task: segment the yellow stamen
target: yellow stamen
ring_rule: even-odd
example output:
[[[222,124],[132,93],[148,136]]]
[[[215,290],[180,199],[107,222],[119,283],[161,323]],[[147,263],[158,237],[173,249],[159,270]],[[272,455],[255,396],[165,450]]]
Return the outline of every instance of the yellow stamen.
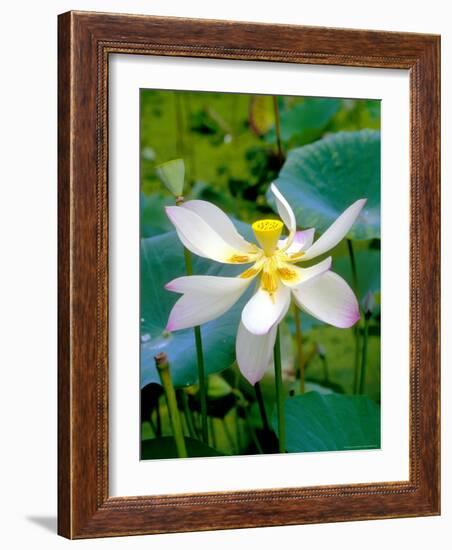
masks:
[[[294,253],[289,255],[289,259],[292,261],[296,261],[302,258],[305,254],[305,252],[297,252],[299,253]]]
[[[250,278],[257,274],[259,270],[255,268],[249,268],[240,274],[240,278]]]
[[[291,281],[296,280],[298,276],[296,270],[288,267],[282,267],[277,269],[277,271],[281,279],[285,281]]]
[[[233,263],[246,263],[250,262],[250,257],[247,255],[243,255],[233,254],[229,259],[230,262]]]
[[[278,281],[275,273],[272,269],[272,271],[264,271],[262,274],[262,289],[270,293],[271,294],[275,292],[277,290],[278,286]]]
[[[273,254],[276,249],[277,244],[282,232],[283,224],[280,220],[265,219],[264,220],[260,220],[253,223],[252,228],[257,240],[262,247],[266,255],[269,256]]]

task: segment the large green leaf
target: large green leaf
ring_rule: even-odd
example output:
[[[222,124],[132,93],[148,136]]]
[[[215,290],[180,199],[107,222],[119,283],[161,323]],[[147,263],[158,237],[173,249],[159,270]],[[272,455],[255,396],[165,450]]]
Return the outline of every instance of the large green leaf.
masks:
[[[308,452],[371,449],[376,449],[380,447],[380,408],[366,396],[358,395],[321,394],[316,392],[310,392],[305,394],[287,399],[285,403],[286,435],[286,446],[288,452]],[[272,421],[277,432],[277,422],[275,414]]]
[[[297,138],[297,144],[299,145],[311,142],[320,137],[328,124],[341,107],[341,100],[333,98],[304,98],[303,101],[296,104],[286,110],[281,111],[280,118],[280,126],[281,140],[288,141],[295,137]],[[268,141],[274,141],[275,137],[275,131],[273,128],[269,133],[267,137]]]
[[[159,193],[154,193],[148,196],[141,192],[140,197],[140,237],[145,238],[170,231],[172,227],[171,223],[165,213],[164,206],[174,205],[174,199],[168,195],[166,195]]]
[[[155,459],[178,458],[177,450],[173,436],[166,436],[159,438],[151,439],[142,441],[141,446],[141,460]],[[224,455],[215,449],[193,438],[185,437],[185,441],[188,457],[206,457],[221,456]]]
[[[299,227],[314,227],[322,233],[351,204],[358,199],[367,197],[367,204],[347,236],[356,239],[380,238],[380,132],[371,130],[364,130],[355,132],[341,132],[324,138],[314,143],[290,151],[276,181],[277,185],[294,210]],[[267,193],[268,201],[274,206],[273,194]]]
[[[368,291],[376,292],[380,290],[381,286],[380,275],[380,250],[368,249],[370,250],[362,250],[355,252],[355,256],[359,291],[359,298],[362,299]],[[353,279],[352,275],[350,259],[348,256],[343,256],[334,260],[332,269],[346,279],[350,284]]]
[[[165,330],[170,311],[180,295],[165,290],[164,285],[173,279],[185,274],[183,248],[175,232],[172,232],[141,240],[141,388],[151,383],[161,383],[154,364],[154,356],[163,350],[168,355],[174,386],[179,387],[188,386],[197,382],[196,350],[193,329],[187,329],[168,334]],[[244,297],[230,310],[219,318],[206,324],[201,327],[206,372],[210,374],[227,368],[235,360],[235,339],[241,311],[249,293],[245,293]],[[224,265],[193,256],[193,274],[225,276],[235,275],[241,267]]]

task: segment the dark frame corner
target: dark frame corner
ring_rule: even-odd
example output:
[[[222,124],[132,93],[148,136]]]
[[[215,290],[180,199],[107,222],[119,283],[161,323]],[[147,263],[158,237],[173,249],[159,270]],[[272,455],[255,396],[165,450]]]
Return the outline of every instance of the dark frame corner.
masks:
[[[58,533],[73,538],[186,531],[434,515],[440,512],[439,366],[440,262],[439,210],[440,206],[440,37],[432,35],[201,20],[80,12],[69,12],[59,16],[58,109],[58,207],[59,211],[58,280],[59,295],[58,344],[58,455]],[[410,70],[411,133],[410,250],[410,480],[375,484],[308,487],[256,491],[146,497],[108,497],[108,151],[108,57],[113,53],[179,56],[404,69]]]

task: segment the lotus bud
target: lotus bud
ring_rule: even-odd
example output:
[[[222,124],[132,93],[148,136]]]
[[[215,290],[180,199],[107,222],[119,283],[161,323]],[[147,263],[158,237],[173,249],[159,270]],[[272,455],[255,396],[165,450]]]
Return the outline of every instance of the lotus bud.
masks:
[[[326,355],[326,351],[323,345],[317,342],[316,345],[316,350],[319,356],[323,359]]]
[[[180,199],[183,195],[185,172],[185,167],[183,159],[175,159],[157,166],[156,171],[157,175],[165,186],[173,195],[176,199]]]
[[[372,291],[368,291],[365,296],[362,302],[362,305],[365,316],[368,320],[370,318],[372,314],[376,304],[374,294]]]

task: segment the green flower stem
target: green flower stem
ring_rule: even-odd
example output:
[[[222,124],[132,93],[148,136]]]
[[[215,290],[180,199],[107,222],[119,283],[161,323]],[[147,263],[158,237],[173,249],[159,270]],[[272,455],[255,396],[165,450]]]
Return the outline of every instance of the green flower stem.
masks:
[[[270,427],[267,415],[264,401],[261,387],[260,386],[260,382],[256,382],[255,386],[254,386],[259,410],[262,421],[264,432],[270,432]]]
[[[162,435],[162,424],[160,406],[160,399],[159,397],[157,401],[156,414],[156,431],[157,437],[161,437]]]
[[[243,445],[241,430],[239,413],[237,403],[233,410],[233,414],[235,425],[236,444],[237,446],[238,452],[239,454],[242,449],[242,445]]]
[[[236,452],[235,448],[235,444],[228,426],[226,417],[225,416],[222,420],[224,430],[228,444],[231,450],[232,455]]]
[[[208,428],[207,405],[207,388],[204,365],[204,359],[202,342],[201,331],[200,327],[198,326],[194,328],[195,341],[197,358],[197,363],[199,383],[199,394],[201,414],[201,429],[202,441],[208,445]],[[184,248],[184,253],[187,275],[193,275],[192,258],[191,253],[188,249]]]
[[[155,424],[154,424],[152,416],[152,411],[148,419],[148,421],[150,425],[152,431],[155,437],[157,437],[157,433]]]
[[[353,393],[356,394],[358,393],[360,363],[360,348],[361,342],[359,320],[353,328],[355,342],[354,365],[353,388]],[[356,262],[352,240],[350,239],[346,239],[351,267],[353,288],[359,304],[359,286]]]
[[[360,353],[361,339],[359,326],[359,322],[354,326],[353,330],[355,342],[354,365],[353,388],[353,393],[356,394],[358,393],[359,376],[360,364]]]
[[[243,412],[245,423],[250,435],[253,442],[259,454],[264,454],[263,450],[256,433],[254,428],[250,420],[249,415],[248,406],[244,404],[243,408]]]
[[[277,146],[278,156],[280,167],[283,163],[283,156],[281,140],[280,121],[280,117],[278,104],[278,100],[277,96],[272,96],[273,104],[275,124],[275,131],[277,142]]]
[[[199,383],[199,393],[201,413],[201,431],[203,442],[208,443],[208,426],[207,403],[207,384],[205,375],[203,351],[201,332],[200,326],[194,327],[195,340],[197,355],[197,359]]]
[[[324,378],[325,382],[329,382],[329,375],[328,362],[326,356],[322,356],[321,358],[323,369]]]
[[[285,444],[285,428],[284,405],[284,395],[282,377],[280,342],[279,326],[277,329],[274,351],[275,380],[276,392],[277,408],[278,428],[279,450],[280,453],[286,453]]]
[[[214,419],[213,417],[209,417],[210,433],[211,438],[212,442],[212,446],[215,448],[217,447],[216,434],[215,430]]]
[[[183,132],[184,134],[183,125],[183,116],[180,92],[176,91],[172,93],[174,93],[175,104],[176,126],[176,146],[178,157],[184,157],[184,141]]]
[[[294,303],[293,310],[295,325],[295,335],[297,350],[297,360],[300,382],[300,393],[304,395],[305,389],[305,365],[303,349],[302,330],[301,321],[301,317],[299,308]]]
[[[187,275],[192,275],[193,273],[192,258],[191,253],[188,249],[184,247],[184,255],[186,270]]]
[[[190,179],[194,181],[198,180],[197,173],[197,165],[195,151],[195,147],[189,145],[187,148],[187,153],[190,160]],[[184,93],[182,97],[183,101],[183,105],[185,113],[185,119],[190,122],[191,118],[192,110],[191,108],[190,93]]]
[[[183,431],[182,423],[177,403],[176,395],[171,378],[168,359],[165,353],[160,353],[155,358],[155,362],[166,397],[169,414],[174,438],[179,458],[187,458],[187,453]]]
[[[346,239],[350,260],[352,273],[353,285],[355,292],[358,292],[358,276],[357,272],[356,261],[354,252],[353,243],[351,239]]]
[[[192,412],[189,407],[188,398],[187,394],[183,389],[179,389],[177,392],[184,411],[184,415],[189,435],[191,437],[196,439],[196,433],[194,425]]]
[[[364,319],[364,329],[362,349],[361,362],[360,382],[359,387],[359,393],[362,394],[365,392],[366,380],[367,361],[368,339],[368,335],[369,317],[367,314]]]

